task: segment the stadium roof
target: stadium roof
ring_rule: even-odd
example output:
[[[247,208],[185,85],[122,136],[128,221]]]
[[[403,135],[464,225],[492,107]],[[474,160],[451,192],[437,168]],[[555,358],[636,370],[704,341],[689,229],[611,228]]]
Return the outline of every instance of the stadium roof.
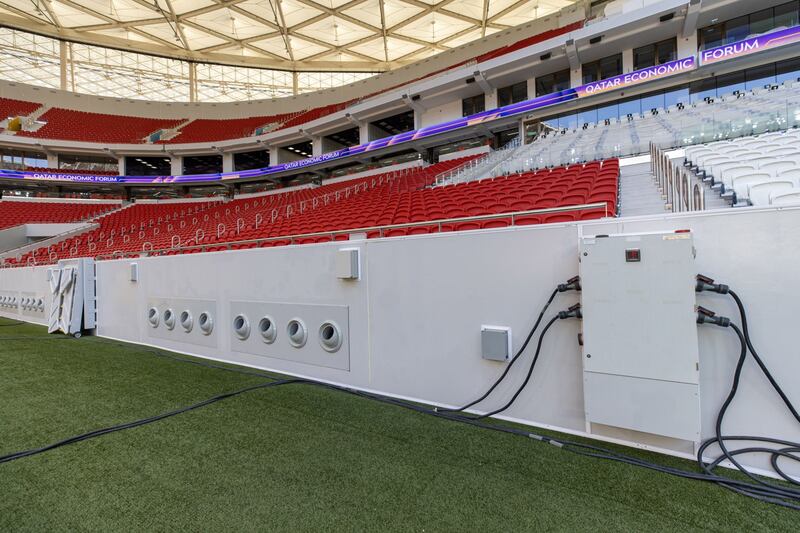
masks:
[[[549,15],[574,2],[569,0],[0,0],[0,19],[3,25],[73,41],[199,61],[242,64],[297,70],[387,70],[481,38],[498,31]]]

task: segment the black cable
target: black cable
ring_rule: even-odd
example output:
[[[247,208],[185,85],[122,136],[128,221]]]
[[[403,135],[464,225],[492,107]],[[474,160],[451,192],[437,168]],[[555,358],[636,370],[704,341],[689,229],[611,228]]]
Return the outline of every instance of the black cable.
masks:
[[[190,406],[149,418],[98,430],[60,441],[55,444],[32,450],[11,454],[0,458],[1,463],[37,454],[57,447],[150,423],[213,403],[223,399],[257,389],[287,384],[305,384],[343,392],[411,410],[420,413],[485,429],[521,436],[553,445],[566,451],[583,456],[613,461],[683,478],[714,483],[743,495],[765,502],[800,511],[800,493],[789,486],[781,486],[762,481],[744,469],[741,470],[756,483],[725,477],[712,472],[725,458],[738,465],[733,456],[754,451],[765,451],[771,454],[774,467],[780,457],[797,459],[793,454],[800,446],[796,443],[761,437],[735,436],[722,436],[722,420],[737,391],[743,365],[749,346],[747,335],[732,324],[742,347],[732,387],[718,418],[715,437],[706,441],[697,456],[702,472],[694,472],[672,467],[664,466],[597,446],[541,435],[513,427],[482,422],[482,417],[469,417],[412,403],[407,401],[308,379],[287,379],[265,383],[217,396]],[[730,451],[724,448],[724,440],[737,440],[758,441],[781,444],[787,447],[779,450],[771,448],[753,447]],[[714,443],[721,443],[726,453],[708,464],[702,460],[703,451]],[[790,483],[798,483],[778,467],[775,471]],[[546,333],[557,317],[550,321],[540,336],[538,349]],[[175,357],[169,357],[178,361],[192,363],[193,361]],[[533,363],[528,374],[532,374]],[[229,369],[213,365],[222,370]]]
[[[284,379],[286,380],[274,381],[254,385],[230,392],[220,394],[197,403],[150,417],[95,430],[61,440],[43,447],[31,449],[0,456],[0,464],[35,455],[64,446],[104,435],[145,425],[203,407],[220,401],[229,398],[260,389],[294,383],[295,379]]]
[[[754,359],[770,383],[781,398],[786,406],[792,414],[796,420],[800,423],[800,415],[787,396],[769,371],[764,363],[756,351],[750,339],[746,314],[742,301],[735,291],[729,290],[728,292],[735,302],[738,308],[741,318],[742,328],[747,346]]]
[[[524,352],[541,322],[546,311],[560,290],[558,288],[553,290],[550,296],[540,312],[537,319],[528,334],[525,340],[515,355],[511,359],[501,375],[490,387],[484,394],[475,400],[459,408],[448,409],[444,408],[437,409],[441,412],[461,412],[473,406],[487,398],[506,377],[514,364]]]
[[[18,321],[18,322],[8,324],[10,323],[8,323],[0,324],[0,327],[7,327],[16,326],[27,325],[27,323],[26,322]]]
[[[765,481],[754,475],[736,459],[736,455],[759,453],[768,454],[774,471],[791,485],[800,485],[799,481],[786,474],[777,461],[781,458],[800,462],[800,456],[795,455],[800,449],[800,443],[767,437],[740,435],[722,435],[722,424],[726,413],[737,393],[744,364],[749,351],[770,383],[796,419],[800,422],[797,412],[788,397],[783,391],[756,352],[749,337],[746,314],[742,300],[735,292],[726,288],[738,307],[742,322],[742,329],[731,322],[729,326],[737,335],[741,347],[734,374],[731,388],[717,416],[715,427],[715,436],[702,443],[697,452],[697,462],[701,469],[712,476],[714,470],[722,461],[727,460],[740,472],[755,482],[755,486],[735,487],[725,483],[719,483],[727,488],[748,496],[795,509],[800,510],[800,505],[785,500],[800,502],[800,490]],[[765,443],[773,446],[751,446],[731,451],[726,445],[726,441],[741,441]],[[703,458],[707,449],[714,444],[720,448],[721,455],[708,464]]]
[[[491,417],[508,409],[516,400],[531,379],[534,368],[538,360],[541,350],[545,334],[555,322],[559,320],[559,316],[554,316],[546,325],[540,334],[535,353],[525,378],[521,384],[517,389],[509,401],[501,407],[494,410],[478,416],[476,419],[481,419]]]

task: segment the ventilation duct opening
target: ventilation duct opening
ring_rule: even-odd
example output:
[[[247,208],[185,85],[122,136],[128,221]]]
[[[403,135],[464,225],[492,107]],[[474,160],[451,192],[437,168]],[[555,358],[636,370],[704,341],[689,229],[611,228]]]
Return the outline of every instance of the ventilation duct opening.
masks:
[[[180,316],[180,322],[181,326],[186,333],[191,332],[193,327],[193,318],[191,314],[188,310],[184,310]]]
[[[343,339],[339,326],[334,321],[326,321],[321,326],[319,330],[319,340],[322,347],[327,351],[332,353],[338,351],[341,347]]]
[[[149,324],[154,328],[158,327],[160,319],[159,318],[159,313],[158,308],[152,307],[148,310],[147,319]]]
[[[208,312],[202,312],[198,318],[198,324],[201,331],[204,335],[210,335],[213,330],[213,320]]]
[[[296,348],[300,348],[305,345],[307,338],[307,332],[305,324],[298,318],[290,320],[287,326],[287,333],[289,338],[290,344]]]
[[[241,340],[245,340],[249,337],[250,333],[250,327],[249,322],[246,316],[242,314],[238,314],[235,318],[233,322],[233,327],[235,335]]]
[[[264,342],[268,344],[272,344],[276,340],[277,336],[277,328],[274,319],[269,316],[264,316],[259,322],[258,326],[259,330]]]
[[[171,308],[164,311],[163,320],[165,327],[169,330],[173,330],[175,326],[176,322],[176,317],[174,312]]]

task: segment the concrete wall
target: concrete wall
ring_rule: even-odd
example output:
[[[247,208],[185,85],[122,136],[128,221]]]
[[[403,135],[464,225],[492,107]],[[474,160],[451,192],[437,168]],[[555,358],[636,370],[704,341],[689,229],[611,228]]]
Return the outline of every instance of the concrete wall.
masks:
[[[0,230],[0,252],[2,252],[28,244],[27,233],[24,225]]]
[[[502,372],[503,364],[480,358],[480,324],[512,326],[516,348],[554,286],[578,272],[577,248],[580,235],[691,229],[695,238],[697,269],[737,289],[749,307],[752,336],[763,357],[790,397],[800,402],[800,359],[795,357],[794,325],[800,286],[792,282],[800,255],[800,209],[744,209],[716,213],[655,216],[581,224],[553,225],[363,241],[309,245],[136,260],[141,270],[138,283],[129,281],[129,261],[107,261],[97,264],[99,335],[197,355],[339,383],[437,404],[460,405],[472,399]],[[693,443],[612,428],[587,426],[584,415],[581,354],[576,338],[581,325],[575,320],[559,322],[547,337],[535,378],[506,415],[508,419],[691,457]],[[328,306],[346,306],[349,325],[349,357],[345,368],[305,361],[303,351],[292,348],[278,350],[257,344],[254,353],[244,353],[230,331],[238,301],[263,302],[265,310],[288,305],[298,315]],[[752,363],[747,363],[740,394],[725,425],[725,433],[757,433],[799,441],[800,430]],[[700,328],[702,438],[712,436],[714,418],[727,391],[738,352],[733,332],[711,327]],[[179,332],[167,337],[147,325],[145,312],[153,302],[179,307],[198,304],[214,310],[215,334],[207,337]],[[334,273],[334,256],[342,245],[359,247],[362,252],[362,278],[357,281],[341,281]],[[726,297],[699,295],[699,303],[739,322],[731,301]],[[480,407],[486,411],[503,403],[523,377],[520,370]],[[558,296],[551,314],[579,301],[576,293]],[[316,343],[316,323],[311,323],[309,345]],[[767,467],[764,461],[745,458],[746,464]],[[279,323],[279,334],[285,335],[285,323]]]
[[[422,115],[422,127],[426,127],[432,125],[454,120],[462,117],[462,103],[461,98],[426,110]]]

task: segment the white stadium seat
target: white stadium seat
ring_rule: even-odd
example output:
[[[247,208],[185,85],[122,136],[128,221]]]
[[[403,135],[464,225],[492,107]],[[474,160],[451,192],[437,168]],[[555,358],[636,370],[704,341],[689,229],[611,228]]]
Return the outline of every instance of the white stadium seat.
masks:
[[[732,188],[736,194],[737,202],[748,198],[749,186],[764,182],[769,182],[771,178],[768,173],[756,172],[739,176],[733,179]]]
[[[755,206],[761,206],[770,205],[772,194],[789,192],[795,188],[791,181],[779,180],[752,184],[748,188],[748,198],[751,204]]]
[[[770,205],[800,205],[800,188],[795,188],[790,191],[786,192],[781,192],[773,193],[770,197]]]

